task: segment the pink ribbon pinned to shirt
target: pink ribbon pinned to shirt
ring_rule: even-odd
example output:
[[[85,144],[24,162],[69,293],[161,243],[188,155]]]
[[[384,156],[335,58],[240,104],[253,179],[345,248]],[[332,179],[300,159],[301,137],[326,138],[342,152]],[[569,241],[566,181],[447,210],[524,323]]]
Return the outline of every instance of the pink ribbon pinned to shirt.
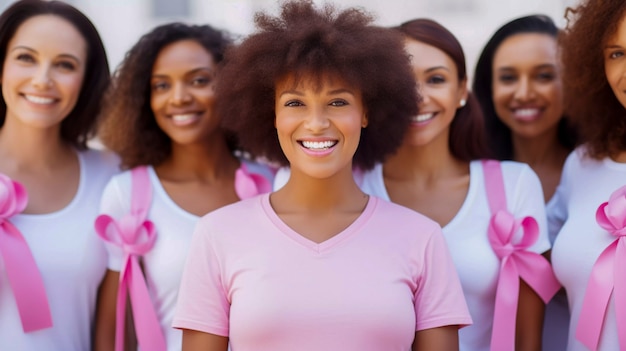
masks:
[[[42,277],[34,258],[22,234],[9,220],[13,216],[23,211],[27,204],[28,198],[26,190],[20,183],[13,181],[7,176],[0,174],[0,255],[3,260],[9,282],[14,294],[24,332],[30,332],[51,327],[53,324],[49,305]]]
[[[515,328],[519,294],[519,280],[523,279],[542,299],[546,303],[553,297],[560,288],[559,284],[548,261],[542,255],[526,250],[537,241],[539,234],[538,224],[534,218],[528,217],[521,219],[516,219],[508,212],[500,210],[491,219],[488,231],[488,237],[494,251],[501,261],[497,288],[491,344],[491,350],[515,350]],[[514,236],[521,228],[523,236],[517,244],[513,243]]]
[[[616,238],[600,255],[594,265],[588,282],[576,332],[576,337],[583,345],[592,350],[597,350],[605,316],[611,294],[614,295],[619,344],[621,350],[626,350],[626,185],[613,192],[608,201],[600,205],[596,212],[596,220],[599,226]]]
[[[156,231],[152,222],[146,219],[151,197],[149,181],[145,167],[138,167],[131,172],[133,179],[131,212],[117,221],[107,215],[100,215],[95,222],[95,230],[104,241],[121,248],[124,254],[122,269],[121,268],[116,310],[116,351],[123,351],[124,345],[124,326],[127,294],[130,295],[132,312],[139,345],[142,350],[159,351],[166,351],[166,344],[146,283],[139,261],[139,257],[149,252],[152,248],[156,239]]]
[[[272,186],[268,180],[260,174],[250,173],[245,163],[241,162],[240,168],[235,172],[235,190],[239,198],[243,200],[260,194],[269,192],[272,190]]]

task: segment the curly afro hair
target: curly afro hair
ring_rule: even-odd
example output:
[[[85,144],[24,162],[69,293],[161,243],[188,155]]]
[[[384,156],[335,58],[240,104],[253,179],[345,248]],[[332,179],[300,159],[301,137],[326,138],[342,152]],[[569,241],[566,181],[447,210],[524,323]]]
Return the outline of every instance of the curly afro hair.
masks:
[[[372,17],[361,9],[351,8],[340,11],[328,3],[320,9],[315,8],[311,0],[283,2],[279,17],[273,17],[266,13],[257,13],[254,18],[258,30],[239,45],[228,51],[216,90],[217,97],[216,108],[218,115],[223,116],[223,126],[237,133],[241,148],[250,153],[281,165],[288,165],[288,161],[280,147],[274,125],[275,87],[277,81],[291,74],[298,80],[306,76],[319,82],[326,77],[338,77],[361,93],[369,124],[361,133],[361,140],[353,159],[353,166],[366,170],[381,162],[399,147],[410,122],[410,117],[417,114],[417,102],[419,98],[407,55],[403,48],[403,36],[397,31],[372,25]]]

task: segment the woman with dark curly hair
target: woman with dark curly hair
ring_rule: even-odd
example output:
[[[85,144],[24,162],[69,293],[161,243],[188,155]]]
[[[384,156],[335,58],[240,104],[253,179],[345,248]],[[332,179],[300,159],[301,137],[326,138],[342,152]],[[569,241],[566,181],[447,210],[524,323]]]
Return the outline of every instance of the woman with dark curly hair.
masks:
[[[361,187],[365,192],[410,208],[433,219],[441,225],[461,282],[474,324],[459,331],[460,350],[504,350],[492,341],[503,333],[496,328],[504,323],[496,313],[497,305],[494,297],[499,289],[498,278],[502,270],[499,257],[493,248],[488,235],[491,213],[487,183],[488,176],[481,160],[491,156],[488,150],[480,105],[468,90],[464,53],[460,44],[452,33],[438,23],[428,19],[416,19],[404,23],[394,29],[405,36],[404,49],[410,54],[414,77],[420,88],[419,114],[414,115],[399,150],[387,160],[362,176]],[[549,249],[541,188],[537,177],[527,165],[508,161],[499,163],[510,213],[517,218],[531,216],[538,220],[541,237],[527,250],[534,253],[537,259],[544,259],[537,255]],[[542,319],[544,304],[525,280],[519,279],[519,299],[511,307],[514,313],[504,316],[512,321],[511,338],[506,340],[511,350],[535,350],[540,347]],[[547,260],[544,265],[547,272],[551,273]]]
[[[94,133],[102,96],[110,80],[107,58],[101,38],[91,21],[74,7],[59,1],[24,0],[15,2],[0,15],[0,58],[2,65],[0,80],[2,90],[0,104],[0,350],[89,350],[92,344],[92,331],[98,287],[106,270],[106,255],[103,245],[93,234],[93,221],[98,211],[98,202],[105,184],[118,169],[118,160],[113,154],[89,149],[86,143]]]
[[[101,288],[96,336],[96,350],[112,350],[114,339],[118,344],[123,341],[123,316],[115,307],[117,294],[118,309],[124,298],[125,274],[128,255],[140,256],[152,302],[140,308],[141,299],[130,292],[134,310],[141,311],[141,317],[133,313],[140,348],[148,350],[181,350],[181,332],[171,326],[180,279],[194,226],[199,217],[220,207],[271,189],[272,173],[269,168],[235,156],[234,139],[220,127],[220,115],[213,110],[216,99],[214,89],[219,65],[230,42],[225,34],[207,25],[199,26],[172,23],[157,27],[142,37],[130,50],[114,75],[113,86],[106,98],[106,107],[100,136],[105,145],[120,155],[124,172],[112,178],[104,192],[101,204],[102,217],[95,223],[99,233],[108,242],[109,270]],[[127,214],[135,215],[135,205],[142,197],[135,191],[142,186],[148,185],[148,199],[142,206],[147,209],[144,217],[136,217],[136,224],[151,222],[156,234],[152,247],[147,252],[125,251],[132,245],[124,235],[124,221]],[[145,334],[147,320],[160,327]],[[110,234],[114,228],[119,228],[120,233]]]
[[[280,17],[260,13],[255,16],[258,31],[229,53],[217,88],[219,113],[227,117],[225,124],[237,132],[247,150],[291,168],[291,177],[279,191],[225,207],[206,216],[198,223],[181,285],[174,326],[183,329],[183,350],[226,350],[229,340],[233,350],[277,351],[296,350],[458,350],[457,328],[471,322],[454,267],[437,224],[414,211],[364,194],[353,179],[352,166],[368,169],[397,149],[411,116],[417,113],[415,85],[400,34],[371,25],[372,17],[355,8],[338,11],[330,4],[319,10],[309,1],[284,2]]]
[[[626,87],[624,80],[626,73],[626,2],[619,0],[586,0],[574,9],[567,9],[568,24],[561,41],[563,55],[566,110],[579,129],[583,144],[571,153],[566,160],[560,184],[555,195],[556,204],[548,210],[548,219],[559,231],[552,250],[552,260],[555,273],[567,293],[571,316],[567,350],[626,350],[626,307],[624,234],[626,230],[626,209],[623,205],[626,195]]]

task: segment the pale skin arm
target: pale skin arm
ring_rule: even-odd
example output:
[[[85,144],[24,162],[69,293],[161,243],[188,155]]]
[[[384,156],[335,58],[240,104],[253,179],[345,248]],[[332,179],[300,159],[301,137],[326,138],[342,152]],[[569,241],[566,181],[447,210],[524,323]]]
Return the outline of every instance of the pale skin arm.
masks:
[[[183,329],[182,346],[182,351],[227,351],[228,347],[228,338],[226,337],[216,335],[193,330]]]
[[[522,280],[520,280],[520,286],[517,315],[516,324],[516,331],[515,350],[522,351],[532,351],[541,350],[541,343],[545,305],[539,296]]]
[[[459,351],[458,330],[458,325],[452,325],[450,326],[446,326],[422,330],[416,332],[412,350],[415,351]]]

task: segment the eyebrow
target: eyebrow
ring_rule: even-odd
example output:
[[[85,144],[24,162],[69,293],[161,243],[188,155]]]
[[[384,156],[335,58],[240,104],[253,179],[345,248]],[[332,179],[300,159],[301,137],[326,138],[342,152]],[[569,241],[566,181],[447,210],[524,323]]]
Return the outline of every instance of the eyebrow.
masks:
[[[333,95],[337,94],[346,93],[354,96],[355,94],[350,90],[346,88],[340,88],[328,92],[327,95]],[[305,94],[297,90],[291,89],[282,92],[279,96],[280,97],[287,94],[291,94],[299,96],[304,96]]]
[[[605,46],[604,50],[611,49],[623,49],[623,47],[618,45],[608,45],[606,46]]]
[[[439,69],[443,69],[447,71],[451,71],[450,70],[448,67],[442,66],[434,66],[436,67],[432,67],[425,70],[426,73],[434,71]]]
[[[185,76],[190,75],[197,73],[201,71],[206,71],[209,73],[213,73],[213,70],[209,67],[200,67],[193,69],[185,73]],[[158,73],[156,74],[151,75],[151,78],[166,78],[169,76],[165,74],[160,74]]]
[[[81,63],[81,60],[77,57],[71,54],[65,53],[64,53],[57,56],[58,57],[68,58],[74,60],[79,63]],[[19,49],[26,50],[35,53],[37,53],[37,51],[29,47],[25,46],[17,46],[10,50],[10,52],[12,52]]]
[[[532,68],[534,69],[553,68],[555,68],[558,66],[556,64],[548,63],[544,63],[546,64],[541,64],[535,67]],[[503,67],[498,68],[498,71],[504,71],[515,70],[515,67],[505,66]]]

